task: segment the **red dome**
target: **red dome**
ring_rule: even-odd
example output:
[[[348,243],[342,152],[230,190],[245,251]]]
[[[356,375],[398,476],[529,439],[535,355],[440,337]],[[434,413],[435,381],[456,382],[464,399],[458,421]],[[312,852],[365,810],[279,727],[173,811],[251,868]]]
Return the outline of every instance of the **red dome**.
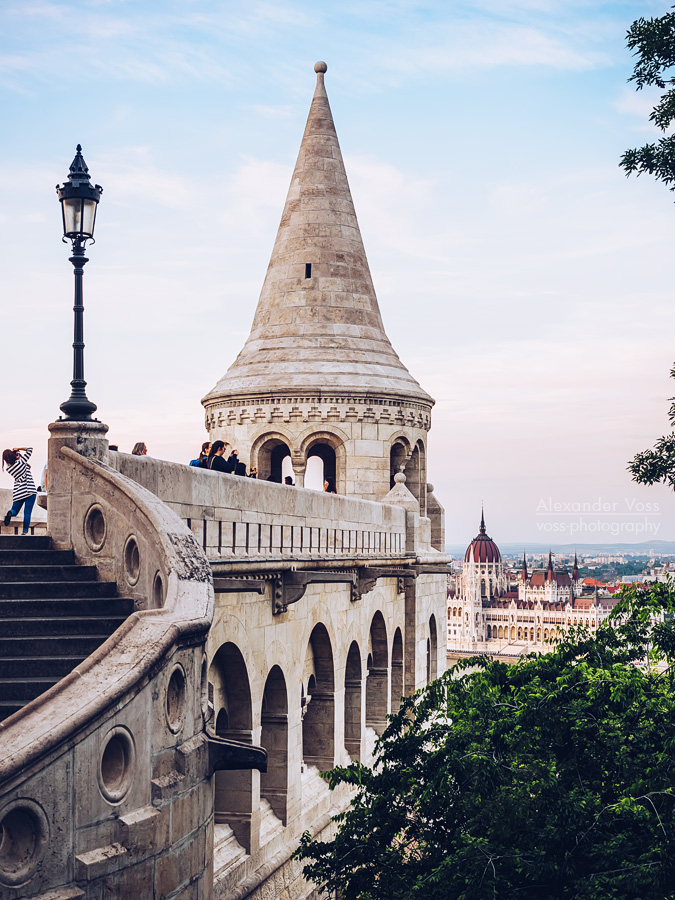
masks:
[[[496,563],[501,561],[501,557],[499,549],[495,543],[486,533],[483,514],[482,513],[479,533],[473,540],[465,552],[464,562],[487,563]]]

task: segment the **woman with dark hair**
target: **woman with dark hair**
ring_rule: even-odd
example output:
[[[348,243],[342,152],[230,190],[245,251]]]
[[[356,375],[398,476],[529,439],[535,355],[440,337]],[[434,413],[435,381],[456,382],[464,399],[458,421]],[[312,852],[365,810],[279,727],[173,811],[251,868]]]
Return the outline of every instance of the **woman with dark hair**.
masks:
[[[197,458],[190,461],[189,465],[193,467],[207,468],[211,445],[211,441],[207,441],[202,444],[201,450]]]
[[[223,457],[225,450],[225,442],[218,440],[212,443],[207,466],[211,470],[229,473],[231,470],[227,461]]]
[[[147,445],[143,442],[137,442],[134,446],[132,450],[132,455],[142,456],[147,454]]]
[[[23,526],[22,534],[28,534],[32,512],[36,497],[36,489],[28,461],[34,448],[15,448],[4,450],[2,456],[2,468],[7,467],[8,474],[12,475],[14,482],[12,500],[13,506],[6,514],[4,518],[4,525],[8,526],[12,517],[18,515],[22,506],[24,507]]]

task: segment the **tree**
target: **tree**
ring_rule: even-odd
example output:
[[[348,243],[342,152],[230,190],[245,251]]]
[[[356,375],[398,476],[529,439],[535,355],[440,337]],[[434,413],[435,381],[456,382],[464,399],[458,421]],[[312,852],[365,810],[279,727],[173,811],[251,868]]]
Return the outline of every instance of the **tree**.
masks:
[[[660,437],[652,449],[637,454],[629,464],[628,469],[631,473],[633,480],[639,483],[651,485],[655,483],[663,482],[675,490],[675,431],[670,434]],[[675,426],[675,397],[672,397],[668,416],[671,426]],[[675,364],[670,373],[671,377],[675,378]]]
[[[479,656],[459,664],[415,696],[405,699],[377,744],[373,770],[357,762],[325,774],[331,785],[351,784],[356,792],[348,809],[338,817],[335,839],[321,842],[304,835],[297,855],[305,861],[305,874],[339,900],[504,900],[508,898],[551,900],[668,900],[675,897],[675,697],[672,662],[675,658],[675,630],[669,621],[654,626],[652,618],[675,609],[673,585],[628,588],[617,608],[621,617],[601,625],[595,636],[578,628],[542,656],[531,655],[511,666]]]
[[[650,121],[665,133],[675,121],[675,78],[664,76],[675,64],[675,13],[670,12],[659,18],[647,19],[641,18],[635,21],[627,33],[627,46],[638,57],[630,80],[634,82],[638,91],[647,86],[659,88],[663,93],[649,116]],[[627,175],[647,173],[671,186],[669,190],[675,190],[675,135],[670,135],[642,147],[626,151],[621,158],[620,164]]]

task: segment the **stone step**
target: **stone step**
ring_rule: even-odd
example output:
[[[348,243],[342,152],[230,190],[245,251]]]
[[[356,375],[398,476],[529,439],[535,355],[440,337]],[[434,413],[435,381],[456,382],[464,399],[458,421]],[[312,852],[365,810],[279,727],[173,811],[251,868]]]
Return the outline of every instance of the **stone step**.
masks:
[[[29,657],[43,657],[58,656],[79,657],[80,661],[89,655],[106,640],[109,634],[105,633],[100,633],[84,636],[76,636],[66,635],[54,637],[46,636],[30,636],[7,638],[0,636],[0,660],[11,659],[23,660]],[[24,674],[36,675],[27,665],[23,670]]]
[[[261,796],[260,801],[260,809],[261,813],[260,822],[260,841],[261,845],[268,843],[271,839],[283,830],[283,822],[276,815],[271,805],[267,799]]]
[[[51,538],[46,535],[14,535],[2,534],[0,537],[0,551],[7,549],[28,549],[32,550],[51,549]]]
[[[107,617],[95,615],[73,617],[11,618],[2,618],[2,640],[17,638],[46,637],[50,636],[85,637],[91,635],[110,635],[124,622],[126,617],[122,616],[114,617]]]
[[[66,598],[8,599],[0,599],[0,620],[23,617],[29,619],[63,616],[69,617],[78,616],[101,616],[128,617],[134,610],[134,603],[132,599],[115,597],[86,597],[74,599]]]
[[[37,677],[54,678],[59,680],[68,674],[85,659],[87,655],[65,656],[54,655],[36,656],[32,653],[22,657],[12,657],[0,658],[0,678],[9,679],[18,679],[30,672],[30,677]]]
[[[0,697],[4,701],[16,701],[24,704],[39,696],[60,680],[59,676],[48,677],[29,677],[19,680],[8,678],[0,678]]]
[[[19,566],[26,565],[71,565],[75,563],[74,550],[34,549],[3,549],[0,544],[0,566],[9,565],[15,565]]]
[[[214,827],[214,879],[218,878],[219,883],[225,886],[224,874],[230,869],[245,859],[247,855],[245,849],[239,844],[231,827],[225,823],[216,823]]]
[[[0,699],[0,722],[21,709],[28,701],[24,702],[20,701],[13,701]]]
[[[63,581],[69,582],[78,581],[89,581],[96,582],[98,578],[97,568],[93,565],[56,565],[47,564],[43,565],[6,565],[0,566],[0,583],[8,582]]]
[[[59,598],[110,597],[116,595],[116,584],[111,582],[58,582],[8,582],[0,583],[0,599],[35,599],[42,598],[55,599]]]

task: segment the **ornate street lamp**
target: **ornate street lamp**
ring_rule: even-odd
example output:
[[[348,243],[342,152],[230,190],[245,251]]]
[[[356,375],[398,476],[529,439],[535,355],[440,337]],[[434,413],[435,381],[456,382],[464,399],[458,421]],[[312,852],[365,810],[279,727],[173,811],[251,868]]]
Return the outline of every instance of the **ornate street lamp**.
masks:
[[[71,382],[71,397],[59,406],[67,421],[92,421],[92,414],[98,408],[86,397],[84,373],[83,302],[83,268],[88,261],[85,251],[87,241],[95,242],[93,236],[97,205],[102,193],[102,187],[97,184],[92,187],[87,167],[78,144],[76,155],[71,165],[67,183],[55,188],[62,206],[64,241],[70,240],[72,244],[72,255],[68,260],[73,264],[75,281],[74,307],[73,378]]]

